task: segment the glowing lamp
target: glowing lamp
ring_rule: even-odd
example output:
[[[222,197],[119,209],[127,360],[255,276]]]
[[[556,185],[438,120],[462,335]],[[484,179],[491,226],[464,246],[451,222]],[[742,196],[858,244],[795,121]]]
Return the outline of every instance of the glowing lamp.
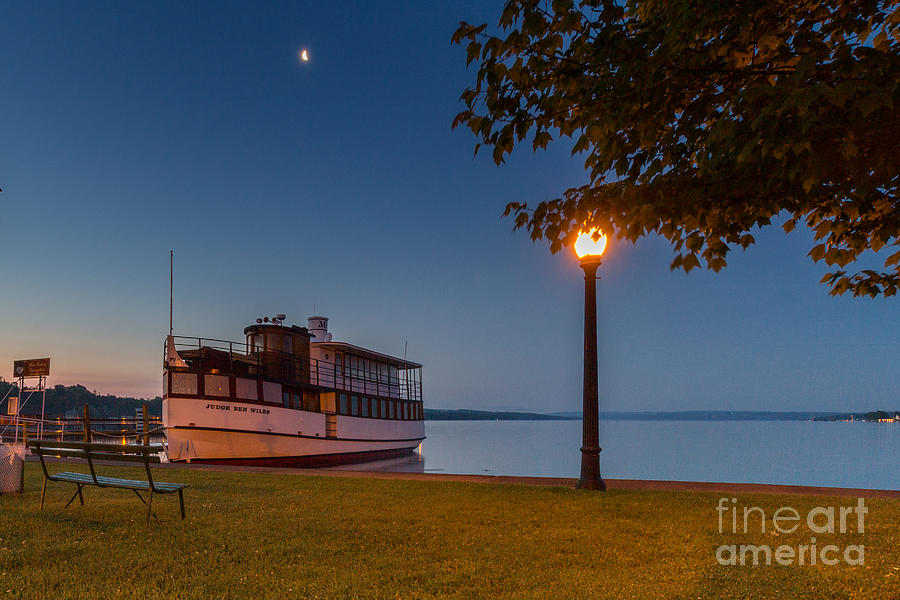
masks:
[[[595,235],[599,233],[599,230],[595,228],[587,232],[580,232],[574,245],[574,250],[579,259],[583,261],[588,260],[599,260],[604,251],[607,244],[607,237],[600,232],[598,239],[594,239]]]

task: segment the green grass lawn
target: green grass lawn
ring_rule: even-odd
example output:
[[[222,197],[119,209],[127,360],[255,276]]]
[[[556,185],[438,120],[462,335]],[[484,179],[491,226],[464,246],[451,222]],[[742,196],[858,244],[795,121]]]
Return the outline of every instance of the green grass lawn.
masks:
[[[187,521],[178,520],[177,496],[155,496],[154,507],[164,523],[145,526],[143,507],[131,491],[85,488],[86,505],[62,508],[75,486],[50,483],[44,512],[38,510],[41,480],[39,464],[27,463],[25,494],[0,496],[0,598],[141,598],[544,598],[595,599],[866,598],[889,600],[900,598],[900,501],[870,499],[865,535],[817,535],[817,544],[865,544],[865,566],[719,566],[714,553],[720,544],[809,544],[810,531],[787,535],[719,535],[715,508],[720,494],[633,491],[581,492],[570,489],[430,481],[386,480],[158,469],[159,480],[186,482]],[[855,499],[792,496],[740,495],[740,504],[761,506],[769,516],[778,506],[792,506],[803,514],[814,506],[855,505]],[[104,468],[106,474],[140,478],[141,469]]]

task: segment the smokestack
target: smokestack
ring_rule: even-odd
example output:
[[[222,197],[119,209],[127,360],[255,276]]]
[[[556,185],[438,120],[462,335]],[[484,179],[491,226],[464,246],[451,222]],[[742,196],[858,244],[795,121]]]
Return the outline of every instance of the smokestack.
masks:
[[[332,336],[328,331],[328,318],[321,316],[312,316],[307,319],[308,323],[308,330],[312,337],[313,342],[323,342],[331,341]]]

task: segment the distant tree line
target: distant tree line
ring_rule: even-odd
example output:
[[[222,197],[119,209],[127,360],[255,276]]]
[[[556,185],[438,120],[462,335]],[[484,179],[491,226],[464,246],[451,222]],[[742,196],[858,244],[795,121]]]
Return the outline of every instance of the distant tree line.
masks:
[[[161,416],[162,398],[158,397],[148,399],[110,395],[102,395],[95,391],[91,391],[82,385],[65,386],[57,385],[46,390],[45,415],[49,417],[64,416],[67,411],[75,411],[78,416],[82,414],[83,406],[87,403],[92,417],[110,417],[133,416],[145,403],[149,405],[150,415]],[[26,397],[19,400],[24,403],[21,410],[22,414],[41,415],[41,396],[37,392],[28,397],[26,392]],[[7,382],[0,382],[0,399],[4,398],[11,387],[16,388],[14,384]],[[0,410],[5,413],[8,405],[3,401]],[[10,395],[20,395],[15,388]]]
[[[866,421],[877,421],[883,419],[892,419],[899,415],[900,415],[900,410],[889,412],[881,410],[877,411],[872,411],[864,413],[850,413],[820,417],[814,420],[823,421],[845,421],[853,419],[853,420]]]
[[[523,412],[474,410],[466,409],[425,409],[425,419],[428,420],[576,420],[581,418],[579,417]]]

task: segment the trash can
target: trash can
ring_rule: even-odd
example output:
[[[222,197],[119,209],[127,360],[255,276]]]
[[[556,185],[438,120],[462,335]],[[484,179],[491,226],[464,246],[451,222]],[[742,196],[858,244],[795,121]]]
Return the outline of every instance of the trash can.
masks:
[[[23,490],[23,482],[25,450],[25,444],[0,444],[0,494],[7,493],[21,493]]]

